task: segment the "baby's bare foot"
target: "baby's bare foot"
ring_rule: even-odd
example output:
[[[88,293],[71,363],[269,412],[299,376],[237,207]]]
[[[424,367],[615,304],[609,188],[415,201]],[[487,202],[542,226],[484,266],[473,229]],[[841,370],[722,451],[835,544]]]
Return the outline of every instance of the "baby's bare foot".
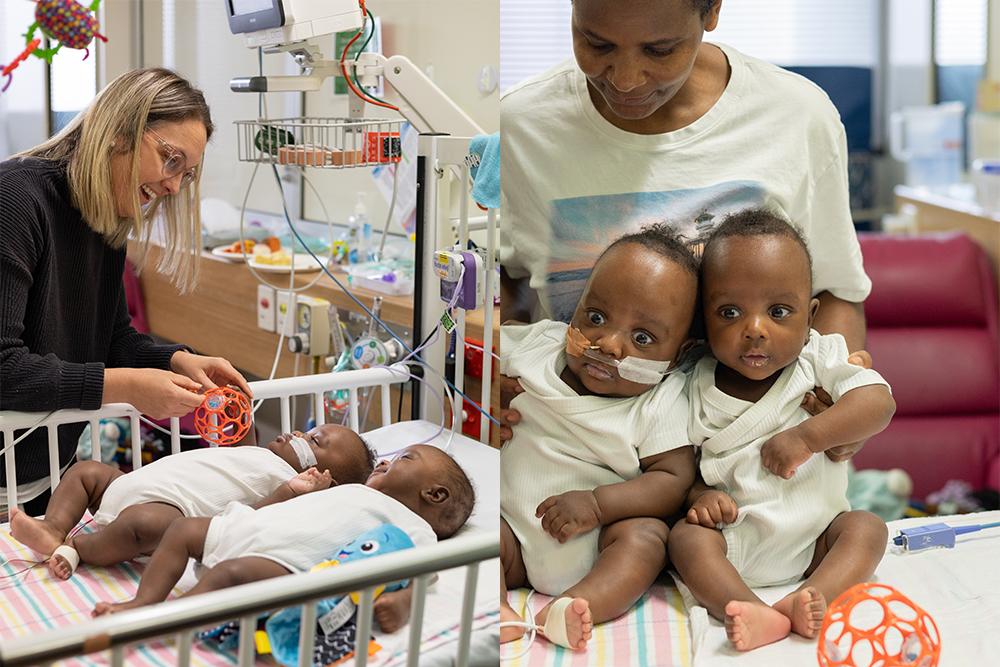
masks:
[[[819,591],[812,587],[807,587],[790,595],[791,601],[789,619],[790,617],[792,631],[806,638],[814,638],[820,629],[827,607],[825,598]],[[779,606],[783,600],[776,604],[775,608],[784,613],[783,609]]]
[[[117,603],[112,603],[103,601],[96,603],[92,616],[96,617],[116,613],[143,606],[141,603],[134,599],[125,602]]]
[[[500,643],[504,643],[516,640],[525,634],[526,628],[522,626],[507,626],[500,628]],[[506,602],[502,602],[500,610],[500,619],[501,623],[508,622],[514,622],[523,623],[524,619]]]
[[[43,520],[34,518],[15,508],[10,511],[10,531],[12,536],[22,544],[39,553],[48,556],[65,540],[65,534],[47,523]]]
[[[740,601],[730,601],[725,608],[725,622],[727,637],[737,650],[746,651],[783,639],[789,634],[791,626],[790,619],[778,611],[760,603]]]
[[[565,606],[564,615],[565,624],[566,646],[575,650],[583,650],[591,638],[593,629],[593,623],[588,601],[582,598],[573,598],[569,604]],[[553,605],[549,604],[536,617],[536,624],[540,626],[546,626],[548,613]]]
[[[67,580],[74,574],[74,567],[69,563],[65,557],[59,554],[54,554],[47,560],[47,567],[51,575],[62,580]]]

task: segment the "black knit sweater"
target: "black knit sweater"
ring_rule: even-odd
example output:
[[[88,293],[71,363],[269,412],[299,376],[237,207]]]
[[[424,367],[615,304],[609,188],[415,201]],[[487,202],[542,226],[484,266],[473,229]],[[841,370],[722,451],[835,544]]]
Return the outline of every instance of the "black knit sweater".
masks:
[[[110,247],[102,236],[92,230],[72,203],[65,165],[35,158],[22,158],[0,162],[0,410],[39,412],[66,408],[97,409],[102,402],[105,367],[148,367],[168,369],[170,357],[183,346],[163,346],[131,328],[122,280],[126,251]],[[16,446],[17,480],[21,484],[49,475],[46,429],[39,429]],[[60,466],[72,460],[83,424],[59,427]],[[5,468],[0,460],[0,486],[6,486]]]

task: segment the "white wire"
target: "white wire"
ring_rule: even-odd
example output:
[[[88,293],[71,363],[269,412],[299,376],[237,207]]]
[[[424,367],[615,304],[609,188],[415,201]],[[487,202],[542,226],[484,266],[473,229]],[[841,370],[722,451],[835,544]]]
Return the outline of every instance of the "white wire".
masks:
[[[53,410],[42,417],[24,433],[19,436],[1,450],[0,451],[0,456],[6,453],[8,449],[12,448],[41,426],[48,418],[55,414],[56,410]]]
[[[465,340],[465,345],[481,351],[485,353],[485,349],[482,346],[471,343]],[[500,357],[495,353],[491,351],[491,356],[499,361]]]
[[[511,656],[501,656],[500,661],[502,662],[515,660],[521,658],[529,652],[537,637],[537,631],[543,629],[534,623],[525,621],[505,621],[498,624],[500,628],[509,627],[523,627],[528,629],[527,645],[521,652]],[[535,591],[529,590],[525,602],[524,608],[526,617],[531,615],[530,601]]]
[[[392,193],[385,223],[383,227],[378,253],[379,253],[378,259],[381,260],[383,256],[385,243],[388,235],[388,231],[394,212],[397,199],[397,195],[400,166],[403,158],[402,151],[402,137],[400,140],[400,161],[388,168],[393,168],[393,180]]]

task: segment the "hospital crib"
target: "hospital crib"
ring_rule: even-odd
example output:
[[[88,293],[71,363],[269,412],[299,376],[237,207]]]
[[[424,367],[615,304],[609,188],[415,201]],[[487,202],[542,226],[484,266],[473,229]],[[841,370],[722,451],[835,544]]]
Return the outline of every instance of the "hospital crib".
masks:
[[[257,616],[264,611],[302,604],[301,665],[310,665],[316,624],[316,600],[360,590],[354,664],[360,666],[368,664],[368,639],[372,626],[373,590],[381,584],[409,578],[414,591],[406,650],[406,665],[419,665],[425,600],[433,574],[464,566],[464,599],[452,601],[459,628],[453,664],[469,665],[473,612],[482,563],[492,568],[499,553],[499,488],[496,450],[444,429],[440,436],[454,442],[452,453],[473,479],[479,496],[470,524],[450,539],[431,546],[410,549],[344,567],[274,579],[156,605],[41,633],[0,642],[0,663],[7,666],[48,664],[61,659],[101,651],[110,651],[110,665],[127,665],[126,648],[136,643],[173,637],[178,665],[190,665],[195,631],[238,618],[241,626],[238,665],[254,665],[255,656],[253,640]],[[364,388],[380,388],[382,428],[365,434],[380,454],[421,440],[408,438],[407,433],[428,431],[429,422],[407,422],[391,425],[389,385],[410,380],[409,368],[401,364],[387,367],[272,380],[250,383],[256,400],[279,400],[282,432],[291,430],[290,401],[297,396],[311,396],[316,403],[314,413],[323,424],[323,392],[334,390],[349,390],[351,429],[358,430],[358,394]],[[47,428],[53,490],[59,481],[56,428],[60,424],[89,421],[95,460],[101,451],[96,441],[100,418],[125,417],[131,420],[133,462],[140,467],[138,413],[128,404],[113,404],[96,411],[60,410],[40,418],[38,413],[0,412],[0,431],[4,447],[26,428]],[[16,446],[4,452],[10,506],[16,505]],[[171,419],[171,454],[181,451],[178,419]],[[377,434],[395,429],[392,444]]]

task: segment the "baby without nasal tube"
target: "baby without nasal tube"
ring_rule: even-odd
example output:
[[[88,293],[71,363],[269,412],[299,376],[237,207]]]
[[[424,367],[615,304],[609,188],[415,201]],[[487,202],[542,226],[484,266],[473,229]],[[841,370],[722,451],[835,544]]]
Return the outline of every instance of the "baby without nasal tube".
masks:
[[[652,360],[629,356],[619,360],[599,352],[599,346],[592,344],[578,328],[570,326],[567,330],[566,353],[571,356],[578,357],[583,356],[598,362],[615,370],[622,379],[642,384],[654,384],[660,381],[672,364],[672,360],[660,361]]]

